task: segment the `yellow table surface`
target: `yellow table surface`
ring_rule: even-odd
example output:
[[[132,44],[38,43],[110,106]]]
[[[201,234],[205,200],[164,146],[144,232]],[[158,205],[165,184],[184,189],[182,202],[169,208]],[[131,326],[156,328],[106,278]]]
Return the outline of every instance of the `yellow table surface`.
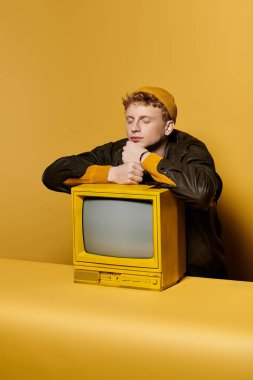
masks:
[[[73,283],[73,266],[0,259],[0,375],[2,380],[15,379],[53,380],[60,379],[143,379],[147,380],[222,379],[253,379],[253,283],[186,277],[178,284],[162,292],[106,287]]]

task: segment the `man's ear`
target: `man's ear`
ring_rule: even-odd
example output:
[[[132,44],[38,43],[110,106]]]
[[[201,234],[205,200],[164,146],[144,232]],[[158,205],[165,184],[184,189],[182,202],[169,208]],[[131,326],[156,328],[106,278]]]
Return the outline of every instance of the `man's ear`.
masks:
[[[165,127],[165,135],[167,136],[171,134],[174,128],[174,122],[171,120],[170,120],[166,122]]]

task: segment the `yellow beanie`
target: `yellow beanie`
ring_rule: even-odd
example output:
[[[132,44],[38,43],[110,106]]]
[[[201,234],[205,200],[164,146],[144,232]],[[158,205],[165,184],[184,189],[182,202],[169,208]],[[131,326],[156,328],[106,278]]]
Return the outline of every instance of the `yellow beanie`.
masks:
[[[159,101],[163,103],[163,104],[166,108],[168,110],[169,114],[174,122],[176,122],[177,112],[177,107],[175,103],[174,98],[169,92],[161,88],[145,86],[140,88],[134,92],[143,92],[148,93],[155,96]]]

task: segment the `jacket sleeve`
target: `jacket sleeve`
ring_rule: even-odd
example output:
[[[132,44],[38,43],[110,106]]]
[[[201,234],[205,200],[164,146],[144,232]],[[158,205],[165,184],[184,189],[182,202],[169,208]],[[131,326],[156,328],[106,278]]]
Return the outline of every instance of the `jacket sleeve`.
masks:
[[[69,178],[78,178],[84,175],[87,169],[92,165],[111,165],[112,161],[113,147],[113,143],[108,143],[94,149],[90,152],[81,153],[81,154],[63,157],[58,159],[48,166],[44,172],[42,177],[42,181],[46,187],[52,190],[62,192],[70,193],[71,186],[64,183],[65,180]]]
[[[164,186],[169,187],[172,193],[177,197],[183,200],[187,204],[192,207],[204,210],[209,208],[210,205],[217,200],[221,192],[222,186],[221,180],[215,170],[213,159],[204,144],[200,142],[188,146],[184,153],[177,157],[172,154],[171,159],[161,159],[157,167],[158,172],[165,175],[173,181],[176,186],[164,185]]]

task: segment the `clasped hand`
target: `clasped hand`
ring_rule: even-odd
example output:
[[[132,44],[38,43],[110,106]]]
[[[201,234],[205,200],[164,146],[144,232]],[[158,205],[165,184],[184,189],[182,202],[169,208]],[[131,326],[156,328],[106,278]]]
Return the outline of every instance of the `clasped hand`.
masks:
[[[144,171],[139,160],[142,153],[147,150],[132,141],[128,141],[123,149],[122,160],[123,164],[115,167],[111,167],[108,177],[108,181],[120,184],[137,184],[141,182],[143,177]]]

